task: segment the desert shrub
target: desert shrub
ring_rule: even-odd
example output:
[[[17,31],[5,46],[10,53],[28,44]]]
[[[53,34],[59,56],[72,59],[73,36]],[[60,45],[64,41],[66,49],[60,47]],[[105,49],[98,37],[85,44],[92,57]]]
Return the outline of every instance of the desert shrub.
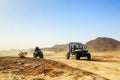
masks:
[[[21,58],[25,58],[28,53],[26,52],[21,52],[17,55]]]

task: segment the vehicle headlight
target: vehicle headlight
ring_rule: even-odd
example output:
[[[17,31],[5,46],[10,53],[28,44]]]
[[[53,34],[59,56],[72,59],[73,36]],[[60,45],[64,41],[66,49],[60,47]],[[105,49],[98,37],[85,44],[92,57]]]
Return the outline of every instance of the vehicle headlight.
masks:
[[[74,50],[77,52],[79,50]]]

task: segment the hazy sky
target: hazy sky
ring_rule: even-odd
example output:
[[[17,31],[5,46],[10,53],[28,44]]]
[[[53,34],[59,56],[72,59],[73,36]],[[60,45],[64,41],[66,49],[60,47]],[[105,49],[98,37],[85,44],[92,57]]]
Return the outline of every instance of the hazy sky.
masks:
[[[59,44],[68,43],[71,41],[79,41],[83,43],[101,36],[102,37],[108,37],[120,40],[120,0],[0,0],[0,50],[15,48],[15,49],[19,49],[24,48],[22,49],[32,48],[36,46],[43,47],[47,47],[52,46],[55,44]]]

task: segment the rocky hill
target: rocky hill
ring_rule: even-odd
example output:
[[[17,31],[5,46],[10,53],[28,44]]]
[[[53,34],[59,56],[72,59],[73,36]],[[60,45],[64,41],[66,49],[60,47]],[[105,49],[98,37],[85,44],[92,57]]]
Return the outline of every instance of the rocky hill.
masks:
[[[87,46],[88,50],[93,51],[109,51],[120,50],[120,41],[110,38],[104,37],[99,37],[95,39],[90,41],[85,44]],[[57,52],[55,53],[60,52],[67,51],[69,47],[68,48],[68,44],[57,44],[52,47],[46,48],[41,48],[43,52],[50,51],[48,52],[52,51],[50,52]],[[13,53],[18,53],[21,51],[17,50],[11,49],[13,50],[4,51],[0,51],[1,55],[3,53],[10,53],[8,54]],[[30,49],[26,50],[22,50],[32,54],[34,51],[34,49]]]
[[[109,51],[120,50],[120,41],[110,38],[104,37],[99,37],[95,39],[90,41],[85,44],[87,46],[88,50],[93,51]],[[51,48],[58,49],[66,49],[67,51],[68,47],[68,44],[63,44],[59,45],[56,45]]]
[[[103,37],[99,37],[86,43],[87,46],[89,50],[94,51],[108,51],[119,50],[120,48],[120,41],[115,40],[115,39],[105,37],[101,38]]]
[[[59,45],[57,44],[55,45],[51,48],[55,48],[64,49],[68,49],[68,44],[63,44]]]

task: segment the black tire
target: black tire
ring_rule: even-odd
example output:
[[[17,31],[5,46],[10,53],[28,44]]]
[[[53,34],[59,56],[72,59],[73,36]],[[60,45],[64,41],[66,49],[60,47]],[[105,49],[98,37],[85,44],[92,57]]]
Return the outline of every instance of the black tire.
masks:
[[[70,53],[69,51],[66,55],[66,59],[69,59],[70,57]]]
[[[87,59],[90,60],[91,60],[91,56],[89,52],[87,55]]]
[[[36,56],[34,52],[33,57],[34,58],[38,57]]]
[[[79,53],[80,52],[76,53],[76,60],[80,60],[80,54]]]
[[[41,51],[39,57],[42,58],[43,58],[43,53]]]

